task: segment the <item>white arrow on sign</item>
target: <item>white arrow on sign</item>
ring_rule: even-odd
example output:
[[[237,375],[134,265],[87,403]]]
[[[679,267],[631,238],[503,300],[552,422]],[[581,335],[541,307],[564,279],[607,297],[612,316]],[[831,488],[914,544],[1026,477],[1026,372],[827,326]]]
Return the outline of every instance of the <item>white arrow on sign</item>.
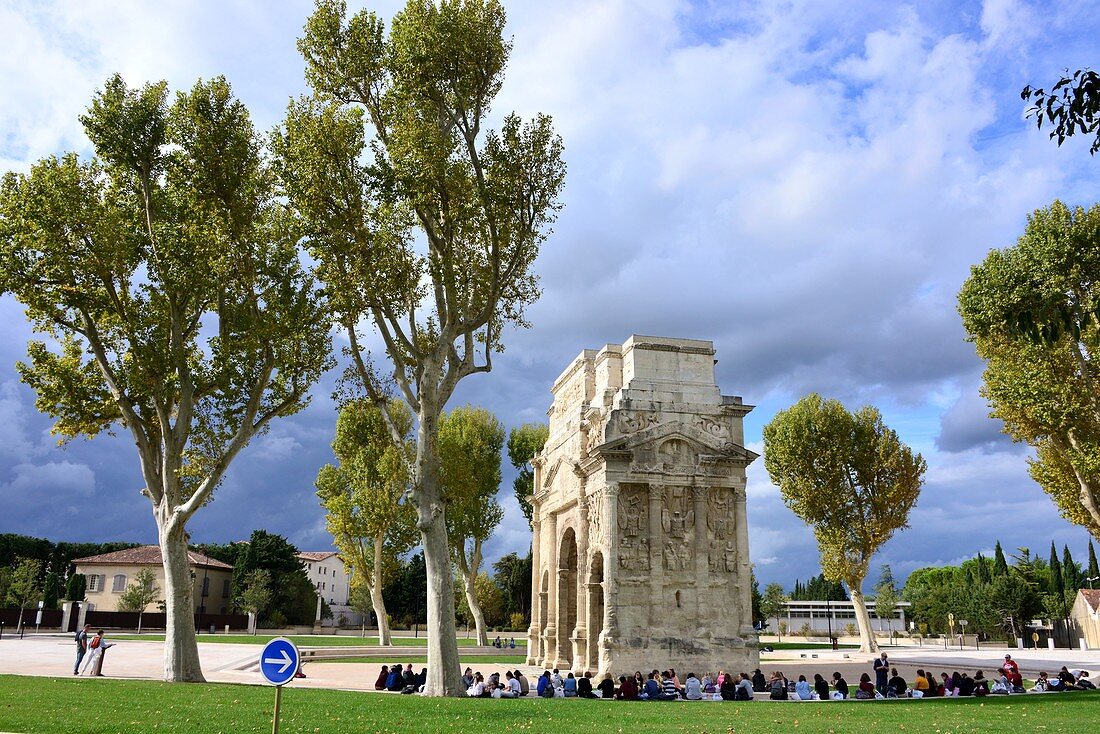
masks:
[[[282,658],[264,658],[263,662],[266,664],[277,664],[282,663],[281,667],[278,670],[279,675],[285,672],[291,665],[293,663],[293,659],[289,656],[286,648],[278,651],[282,656]]]

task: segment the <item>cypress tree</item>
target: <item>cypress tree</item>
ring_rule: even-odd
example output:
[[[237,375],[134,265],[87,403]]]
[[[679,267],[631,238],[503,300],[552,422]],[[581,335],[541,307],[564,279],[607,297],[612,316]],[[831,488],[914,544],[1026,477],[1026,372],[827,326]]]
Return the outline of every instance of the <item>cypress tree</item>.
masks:
[[[1063,587],[1066,592],[1074,592],[1082,587],[1082,576],[1080,568],[1073,559],[1067,544],[1063,546],[1062,561]]]
[[[1058,597],[1064,596],[1064,582],[1061,563],[1060,563],[1054,542],[1052,541],[1051,546],[1049,564],[1049,575],[1047,587],[1047,592]]]
[[[977,580],[982,583],[987,583],[991,580],[990,575],[990,571],[987,559],[979,552],[976,557],[977,563]]]
[[[1008,565],[998,539],[995,546],[995,550],[993,570],[993,576],[996,577],[1008,576]]]
[[[1093,578],[1100,577],[1100,564],[1098,564],[1096,553],[1091,539],[1089,540],[1088,553],[1089,557],[1087,575],[1088,577]]]

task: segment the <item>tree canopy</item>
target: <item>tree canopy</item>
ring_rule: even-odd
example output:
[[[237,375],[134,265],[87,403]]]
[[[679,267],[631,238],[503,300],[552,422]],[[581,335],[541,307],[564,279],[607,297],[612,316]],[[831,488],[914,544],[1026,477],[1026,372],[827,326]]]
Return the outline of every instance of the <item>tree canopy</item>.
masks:
[[[202,681],[195,639],[185,524],[214,494],[235,456],[276,418],[296,413],[307,404],[309,389],[329,364],[329,320],[324,299],[299,260],[299,230],[277,195],[262,140],[224,77],[200,82],[171,99],[164,81],[132,89],[116,74],[97,92],[81,122],[95,149],[95,157],[83,160],[73,153],[39,160],[26,175],[8,173],[0,184],[0,289],[23,304],[34,331],[46,339],[28,343],[28,361],[17,365],[22,380],[36,391],[36,408],[56,419],[52,431],[66,439],[124,428],[135,444],[164,559],[168,625],[164,675],[168,680]]]
[[[920,493],[926,463],[919,454],[914,454],[883,421],[878,411],[869,405],[851,414],[837,401],[811,394],[778,415],[763,429],[765,466],[773,483],[778,486],[786,504],[813,529],[819,547],[821,567],[826,578],[848,584],[866,652],[877,648],[870,630],[870,619],[863,601],[862,587],[872,556],[898,530],[908,526],[908,516]]]
[[[528,423],[513,429],[508,436],[507,449],[509,460],[518,473],[513,483],[513,487],[517,501],[528,522],[532,521],[532,508],[529,498],[533,493],[534,473],[531,460],[544,446],[549,434],[549,427],[542,423]]]
[[[397,559],[414,547],[418,536],[411,507],[403,501],[410,484],[409,468],[414,448],[411,435],[413,418],[403,403],[393,401],[388,408],[392,419],[405,438],[402,444],[395,444],[381,412],[368,401],[356,400],[343,405],[338,416],[333,450],[340,463],[322,467],[317,478],[317,494],[326,512],[326,525],[357,586],[366,590],[370,597],[377,621],[380,645],[391,645],[388,617],[382,591],[388,576],[394,571]]]
[[[1029,463],[1031,475],[1054,500],[1064,517],[1100,537],[1100,378],[1096,363],[1100,320],[1100,206],[1072,209],[1057,201],[1048,208],[1035,211],[1015,246],[990,252],[983,263],[973,268],[959,295],[959,311],[970,339],[986,363],[982,393],[994,408],[991,415],[1002,420],[1009,435],[1034,447],[1037,455]]]
[[[392,383],[417,417],[417,451],[412,465],[410,498],[418,514],[428,582],[428,695],[463,695],[455,633],[451,555],[446,536],[446,501],[440,480],[437,436],[439,416],[462,378],[490,371],[506,326],[526,326],[525,309],[540,296],[532,265],[556,218],[565,173],[561,141],[545,114],[525,122],[514,114],[504,115],[498,132],[486,126],[512,47],[504,38],[505,12],[498,0],[409,0],[387,29],[379,15],[363,10],[348,18],[344,1],[319,0],[299,43],[312,96],[292,102],[276,142],[284,188],[329,291],[336,318],[349,337],[350,378],[387,417],[387,387]],[[363,347],[368,324],[381,337],[389,366],[377,368]],[[394,442],[404,440],[391,419]]]

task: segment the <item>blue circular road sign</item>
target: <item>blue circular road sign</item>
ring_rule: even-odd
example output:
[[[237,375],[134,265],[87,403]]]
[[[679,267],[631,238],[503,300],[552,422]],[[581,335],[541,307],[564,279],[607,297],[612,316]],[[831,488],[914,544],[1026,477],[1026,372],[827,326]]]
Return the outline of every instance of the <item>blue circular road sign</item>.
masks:
[[[298,670],[300,662],[300,655],[298,649],[292,641],[284,637],[279,637],[271,640],[264,647],[260,656],[260,671],[267,681],[275,685],[283,685],[293,679]]]

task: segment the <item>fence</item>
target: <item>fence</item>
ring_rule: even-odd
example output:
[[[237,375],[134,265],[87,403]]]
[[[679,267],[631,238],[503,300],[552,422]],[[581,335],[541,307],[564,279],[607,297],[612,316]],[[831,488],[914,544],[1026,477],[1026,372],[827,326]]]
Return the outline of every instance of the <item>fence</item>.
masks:
[[[45,609],[41,611],[43,616],[41,626],[47,628],[60,628],[62,620],[62,611],[58,609]],[[0,622],[10,629],[14,629],[17,625],[20,617],[20,608],[0,608]],[[36,616],[38,612],[37,606],[23,609],[23,622],[25,626],[31,627],[35,625]]]

